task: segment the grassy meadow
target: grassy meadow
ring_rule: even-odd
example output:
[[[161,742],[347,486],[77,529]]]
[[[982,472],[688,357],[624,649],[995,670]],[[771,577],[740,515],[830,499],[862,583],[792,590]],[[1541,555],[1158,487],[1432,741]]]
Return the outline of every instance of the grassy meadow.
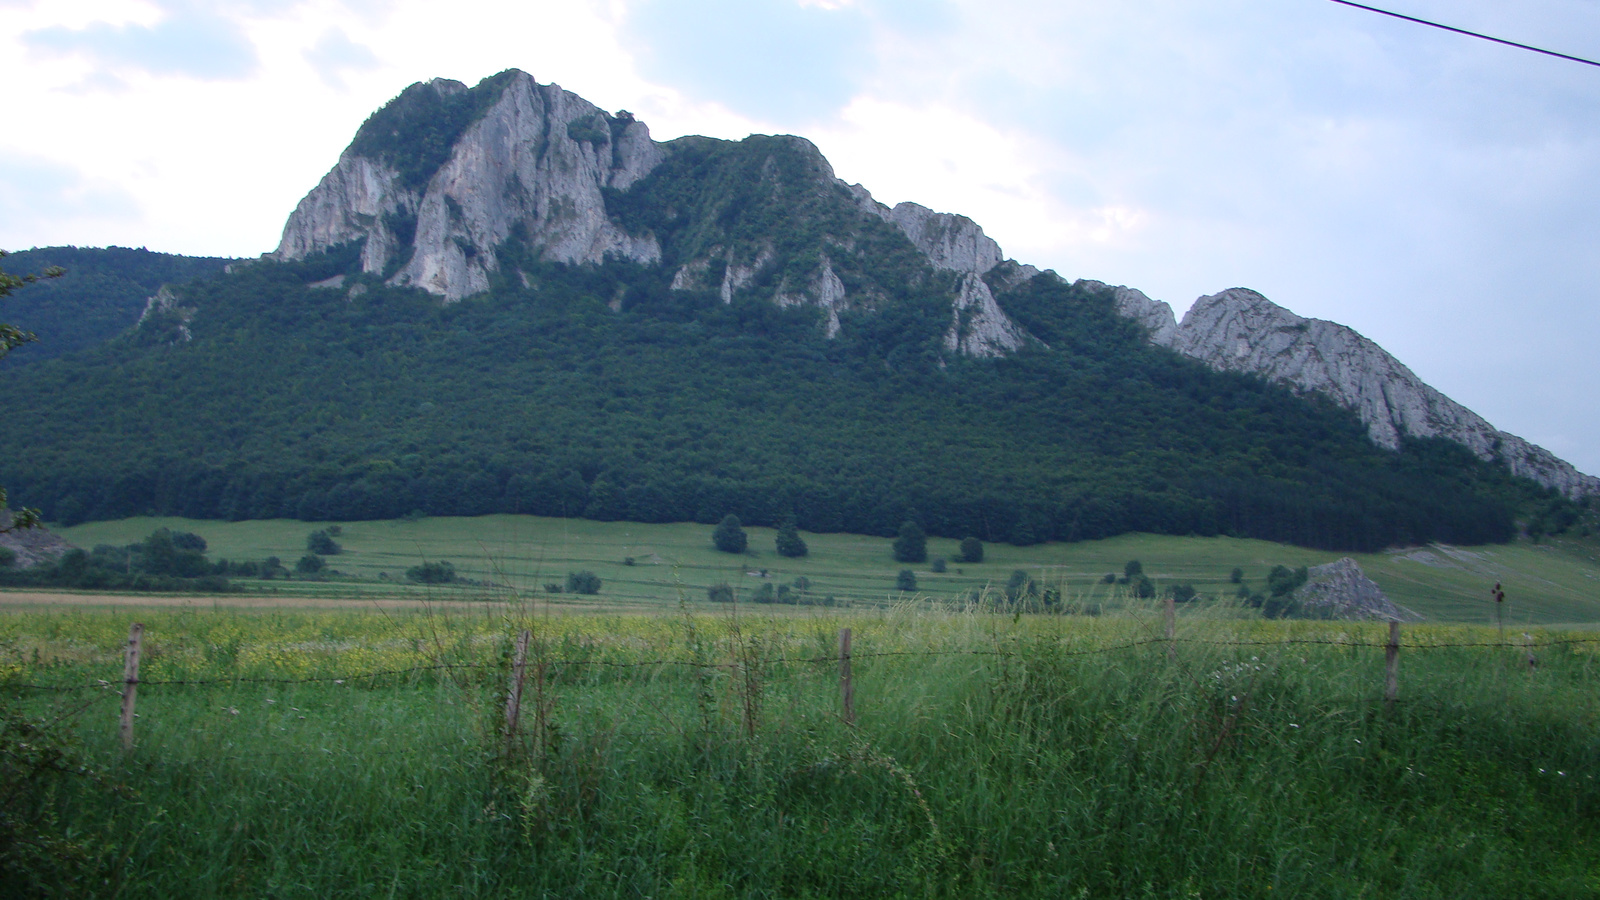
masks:
[[[494,515],[474,518],[433,518],[341,523],[343,554],[328,558],[330,567],[353,577],[320,582],[239,582],[253,590],[284,597],[482,596],[482,588],[406,588],[404,570],[425,560],[449,560],[463,577],[506,585],[525,597],[575,571],[594,571],[604,583],[597,597],[554,599],[611,609],[659,610],[682,597],[704,603],[707,586],[725,581],[746,595],[763,583],[786,584],[804,575],[812,595],[858,606],[888,605],[905,598],[894,586],[901,565],[891,559],[891,539],[847,534],[801,534],[811,550],[806,558],[788,559],[775,554],[773,529],[748,527],[750,552],[736,557],[711,547],[712,526],[693,524],[654,525]],[[1352,556],[1390,598],[1436,622],[1483,624],[1494,620],[1489,588],[1502,581],[1508,597],[1507,622],[1520,625],[1600,623],[1600,539],[1558,539],[1467,548],[1435,546]],[[947,572],[935,574],[927,563],[913,566],[919,595],[941,599],[1001,585],[1018,568],[1082,606],[1112,601],[1113,590],[1099,579],[1135,558],[1159,585],[1190,582],[1203,594],[1232,595],[1235,586],[1226,582],[1233,566],[1243,567],[1248,584],[1261,591],[1272,565],[1315,565],[1335,560],[1340,554],[1254,540],[1132,534],[1101,541],[1021,547],[988,543],[984,563],[957,563],[957,540],[929,538],[929,560],[948,559]],[[159,526],[198,533],[208,540],[212,558],[257,559],[278,555],[288,566],[306,552],[306,534],[325,525],[286,520],[228,522],[159,518],[135,518],[59,529],[65,538],[83,547],[137,542]]]
[[[1127,604],[1103,616],[1017,615],[976,607],[762,610],[684,603],[647,615],[562,612],[538,601],[428,604],[401,611],[167,608],[136,611],[146,630],[133,752],[117,746],[117,686],[131,609],[9,607],[0,613],[0,695],[6,703],[0,894],[125,897],[1327,897],[1576,897],[1600,894],[1600,647],[1582,631],[1538,629],[1532,669],[1519,632],[1503,647],[1494,628],[1454,625],[1406,626],[1398,704],[1382,702],[1384,625],[1257,620],[1217,606],[1185,605],[1170,658],[1157,609]],[[518,737],[503,736],[513,634],[532,632]],[[855,725],[841,720],[838,628],[852,628]],[[19,765],[60,743],[69,755],[58,768]],[[44,843],[8,842],[21,821]]]

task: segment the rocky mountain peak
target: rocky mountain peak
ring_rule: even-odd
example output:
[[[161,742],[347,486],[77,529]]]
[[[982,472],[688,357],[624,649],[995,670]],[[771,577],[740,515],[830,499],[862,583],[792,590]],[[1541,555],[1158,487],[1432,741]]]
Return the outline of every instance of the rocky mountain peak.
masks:
[[[827,334],[838,334],[842,312],[874,310],[888,293],[859,278],[858,226],[845,221],[864,212],[896,228],[934,272],[946,272],[953,313],[946,348],[969,355],[995,355],[1021,347],[1026,335],[1006,314],[981,276],[1004,260],[999,246],[968,218],[904,202],[890,210],[861,187],[843,185],[813,143],[796,136],[754,136],[738,144],[693,136],[658,145],[643,124],[624,112],[608,114],[575,95],[512,69],[472,87],[445,78],[414,84],[366,121],[334,167],[290,215],[274,258],[291,260],[361,241],[361,268],[396,285],[412,285],[453,301],[488,289],[507,241],[521,241],[530,257],[544,262],[599,263],[609,259],[672,264],[674,290],[715,290],[726,303],[741,291],[758,290],[779,305],[809,304],[823,309]],[[665,190],[666,219],[643,224],[616,208],[620,198],[677,153],[704,160],[719,153],[745,168],[716,182],[703,197]],[[736,211],[765,203],[792,218],[812,217],[812,246],[798,247],[766,225],[730,227]],[[660,229],[684,235],[683,215],[695,220],[674,253],[664,255]],[[703,170],[675,177],[704,177]]]
[[[649,172],[664,156],[644,124],[625,114],[611,115],[556,85],[540,85],[524,72],[510,71],[471,88],[443,78],[410,87],[365,124],[336,166],[290,215],[275,258],[294,259],[363,239],[362,268],[398,285],[412,285],[453,300],[488,289],[490,273],[500,266],[495,249],[517,232],[539,259],[571,263],[600,262],[611,256],[645,263],[659,260],[660,250],[653,239],[628,236],[605,214],[604,189],[625,190]]]
[[[1145,325],[1153,341],[1219,370],[1258,374],[1300,390],[1320,393],[1358,414],[1375,444],[1397,449],[1403,436],[1445,438],[1464,445],[1482,460],[1502,459],[1512,472],[1574,496],[1600,493],[1600,479],[1580,472],[1545,449],[1495,428],[1480,416],[1432,388],[1381,347],[1349,327],[1323,320],[1302,317],[1248,288],[1234,288],[1199,298],[1177,324],[1170,308],[1127,288],[1116,288],[1117,311]]]

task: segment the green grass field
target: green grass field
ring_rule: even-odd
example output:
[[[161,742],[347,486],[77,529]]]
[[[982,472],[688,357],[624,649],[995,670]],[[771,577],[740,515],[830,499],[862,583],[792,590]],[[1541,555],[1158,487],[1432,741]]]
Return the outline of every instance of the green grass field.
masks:
[[[842,534],[803,534],[811,553],[802,559],[783,559],[773,549],[774,529],[748,528],[751,552],[741,557],[717,552],[710,545],[711,526],[691,524],[651,525],[499,515],[479,517],[341,523],[344,554],[329,558],[331,567],[359,578],[334,582],[240,582],[288,596],[366,596],[397,593],[405,569],[424,560],[450,560],[464,577],[509,585],[524,593],[540,591],[545,583],[562,583],[569,572],[590,570],[604,580],[598,601],[611,608],[649,610],[676,603],[680,595],[704,602],[706,586],[724,581],[747,593],[766,581],[788,584],[801,575],[811,581],[811,593],[859,605],[882,605],[902,598],[893,585],[901,566],[890,557],[890,539]],[[1494,619],[1489,587],[1502,581],[1508,596],[1507,622],[1516,626],[1600,623],[1600,540],[1594,538],[1462,548],[1432,547],[1352,556],[1393,600],[1437,622],[1486,623]],[[1109,600],[1113,591],[1098,580],[1136,558],[1158,583],[1190,582],[1203,593],[1232,594],[1227,578],[1234,565],[1244,568],[1248,582],[1260,590],[1272,565],[1314,565],[1335,560],[1338,554],[1252,540],[1128,535],[1109,540],[1019,548],[1004,544],[988,544],[983,564],[956,564],[957,541],[930,538],[929,557],[950,559],[947,573],[933,573],[926,564],[914,566],[920,595],[947,599],[968,590],[1002,585],[1017,568],[1084,604]],[[63,537],[81,546],[131,543],[160,526],[199,533],[209,541],[211,557],[258,560],[274,554],[290,564],[304,554],[306,534],[324,525],[288,520],[229,522],[142,518],[61,528]],[[471,595],[475,589],[434,589],[426,593]]]
[[[0,609],[0,895],[144,898],[549,897],[1566,898],[1600,893],[1600,657],[1588,631],[1540,630],[1537,668],[1485,626],[1406,626],[1397,705],[1382,702],[1384,625],[1253,620],[1189,606],[1180,617],[1174,656],[1162,643],[1130,645],[1160,632],[1156,610],[1131,608],[1100,616],[1026,616],[919,606],[775,616],[693,605],[649,615],[545,614],[541,605],[486,603],[398,612],[172,609],[139,611],[146,637],[132,753],[117,745],[118,684],[130,609]],[[512,634],[533,631],[519,736],[508,745],[503,735]],[[840,719],[838,627],[854,629],[855,725]]]

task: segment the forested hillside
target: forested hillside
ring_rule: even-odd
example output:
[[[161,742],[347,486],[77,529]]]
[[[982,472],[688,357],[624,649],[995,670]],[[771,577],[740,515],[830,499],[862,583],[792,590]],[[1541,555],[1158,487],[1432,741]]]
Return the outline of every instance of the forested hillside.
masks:
[[[5,321],[45,339],[20,347],[6,358],[5,366],[12,367],[64,355],[101,343],[123,332],[136,323],[148,299],[165,283],[186,281],[221,273],[228,259],[183,256],[122,247],[96,248],[48,247],[10,253],[5,260],[8,270],[17,273],[38,273],[55,266],[65,270],[63,277],[41,281],[9,297],[0,313]]]
[[[938,351],[950,307],[909,295],[876,311],[849,314],[838,338],[824,338],[817,309],[669,287],[669,268],[642,265],[570,266],[525,261],[490,293],[452,304],[355,273],[355,248],[297,263],[263,262],[177,290],[178,305],[128,335],[76,356],[6,372],[8,407],[22,427],[0,432],[0,483],[60,523],[147,513],[226,518],[356,519],[501,511],[645,521],[716,521],[731,511],[749,523],[776,524],[793,516],[802,529],[887,534],[912,516],[934,534],[1027,542],[1094,538],[1129,531],[1242,535],[1345,550],[1433,540],[1468,543],[1508,539],[1517,505],[1543,493],[1447,442],[1412,442],[1397,454],[1373,446],[1352,414],[1247,376],[1218,373],[1150,344],[1095,286],[1040,276],[1001,296],[1008,312],[1045,344],[994,360],[951,357]],[[343,271],[349,277],[338,290],[306,286]]]

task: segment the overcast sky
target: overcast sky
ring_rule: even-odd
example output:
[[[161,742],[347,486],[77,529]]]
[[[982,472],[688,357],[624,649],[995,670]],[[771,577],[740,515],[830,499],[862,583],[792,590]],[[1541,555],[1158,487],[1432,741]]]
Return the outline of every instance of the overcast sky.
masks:
[[[126,245],[189,254],[252,256],[275,247],[285,217],[327,171],[366,115],[414,81],[440,76],[471,82],[511,66],[647,121],[658,140],[694,133],[737,139],[753,132],[802,134],[818,144],[840,174],[889,204],[906,200],[973,217],[1016,259],[1079,277],[1135,286],[1183,311],[1200,295],[1244,285],[1301,314],[1346,323],[1381,344],[1434,386],[1505,428],[1600,474],[1600,303],[1600,69],[1450,34],[1320,0],[518,0],[305,0],[0,0],[0,82],[8,86],[0,145],[0,247]],[[1374,0],[1373,5],[1579,56],[1600,59],[1600,0]]]

